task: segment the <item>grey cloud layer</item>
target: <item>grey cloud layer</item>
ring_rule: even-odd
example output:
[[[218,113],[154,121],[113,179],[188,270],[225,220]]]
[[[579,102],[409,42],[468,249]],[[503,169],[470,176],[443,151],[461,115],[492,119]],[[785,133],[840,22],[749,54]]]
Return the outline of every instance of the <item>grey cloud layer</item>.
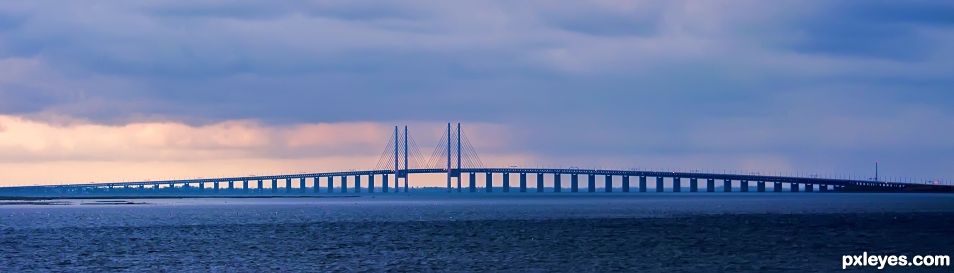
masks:
[[[489,1],[485,2],[391,1],[240,2],[223,7],[218,1],[89,1],[83,2],[31,1],[0,3],[0,74],[0,109],[0,113],[23,115],[64,115],[107,123],[121,123],[143,119],[169,119],[201,124],[233,119],[259,119],[269,123],[360,121],[426,121],[459,120],[498,123],[513,127],[513,148],[545,158],[621,158],[639,163],[655,157],[696,157],[702,154],[728,157],[763,156],[782,158],[791,168],[814,169],[834,165],[857,171],[878,158],[909,173],[923,172],[950,177],[954,146],[947,136],[954,132],[954,60],[954,5],[941,1],[743,1],[721,2],[679,1]]]

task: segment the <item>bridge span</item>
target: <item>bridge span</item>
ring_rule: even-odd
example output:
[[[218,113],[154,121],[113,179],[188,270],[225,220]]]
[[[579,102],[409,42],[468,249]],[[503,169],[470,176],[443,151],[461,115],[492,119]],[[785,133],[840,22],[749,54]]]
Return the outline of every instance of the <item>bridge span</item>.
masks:
[[[53,197],[118,195],[127,196],[274,196],[406,192],[411,190],[409,179],[412,174],[446,174],[446,192],[518,192],[571,192],[830,192],[937,192],[954,193],[954,186],[881,181],[807,177],[667,171],[562,168],[499,168],[485,167],[462,131],[459,122],[455,131],[449,123],[446,132],[426,163],[412,157],[416,150],[405,126],[402,136],[396,126],[376,167],[367,170],[233,177],[128,182],[114,182],[8,187],[0,187],[0,196],[40,196]],[[494,183],[494,177],[500,177],[500,183]]]
[[[411,191],[408,178],[412,174],[448,174],[457,181],[456,186],[448,187],[446,191],[467,193],[486,192],[518,193],[535,192],[623,192],[830,192],[954,192],[953,186],[877,181],[823,178],[713,173],[561,168],[473,168],[451,169],[420,168],[400,170],[396,173],[392,170],[372,170],[193,179],[131,182],[115,182],[57,185],[10,187],[0,188],[0,196],[97,196],[101,195],[144,196],[303,196],[337,194],[377,194],[407,192]],[[501,179],[500,184],[493,181],[495,177]],[[404,178],[402,182],[397,177]]]

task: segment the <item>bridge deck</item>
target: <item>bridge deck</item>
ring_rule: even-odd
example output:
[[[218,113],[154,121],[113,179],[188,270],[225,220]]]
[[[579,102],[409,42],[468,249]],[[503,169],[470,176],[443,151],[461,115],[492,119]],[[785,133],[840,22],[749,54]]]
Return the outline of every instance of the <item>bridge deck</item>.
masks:
[[[464,168],[451,170],[451,176],[468,173],[517,174],[579,175],[647,177],[714,180],[722,180],[786,183],[798,184],[827,185],[841,187],[869,187],[891,189],[902,189],[914,187],[923,191],[954,192],[954,186],[877,181],[826,178],[759,175],[707,173],[697,172],[678,172],[630,170],[579,169],[574,168]],[[259,181],[351,176],[388,175],[396,174],[393,170],[355,170],[347,171],[275,175],[188,179],[126,182],[110,182],[32,186],[2,187],[0,190],[56,188],[121,187],[155,186],[162,185],[170,186],[187,184],[238,181]],[[447,169],[425,169],[418,169],[398,170],[399,174],[449,173]]]

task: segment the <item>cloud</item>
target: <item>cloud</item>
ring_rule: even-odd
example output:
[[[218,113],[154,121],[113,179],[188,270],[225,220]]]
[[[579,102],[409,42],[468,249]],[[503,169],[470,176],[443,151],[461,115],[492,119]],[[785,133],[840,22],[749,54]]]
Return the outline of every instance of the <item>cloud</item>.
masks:
[[[291,172],[310,172],[373,168],[392,133],[392,126],[379,123],[364,122],[270,125],[251,120],[232,120],[202,125],[192,125],[176,122],[140,122],[112,125],[62,118],[57,122],[0,115],[0,166],[4,171],[0,176],[0,184],[37,182],[58,183],[109,179],[109,176],[143,180],[164,177],[186,177],[222,175],[271,174]],[[506,130],[498,124],[469,124],[466,129],[481,133],[470,135],[482,141],[477,142],[482,158],[491,162],[525,160],[528,156],[506,151],[503,147],[510,147],[505,137],[492,137]],[[440,124],[428,123],[410,124],[412,137],[420,142],[422,156],[429,156],[443,129]],[[423,164],[429,158],[419,158],[416,162]],[[485,141],[480,138],[491,136]]]
[[[379,133],[381,124],[406,123],[438,124],[450,120],[493,125],[479,139],[497,144],[485,146],[506,165],[520,160],[579,165],[581,161],[623,167],[650,162],[699,167],[760,166],[771,169],[833,168],[861,172],[870,161],[889,159],[902,172],[952,176],[946,165],[954,154],[942,136],[950,133],[954,80],[954,29],[949,15],[952,5],[935,1],[891,2],[734,1],[730,2],[667,1],[500,1],[460,2],[414,1],[367,1],[272,2],[164,1],[62,3],[58,0],[0,3],[0,114],[53,126],[36,133],[71,134],[57,131],[79,122],[116,139],[135,139],[169,149],[152,151],[172,159],[229,156],[236,157],[302,158],[317,152],[346,156],[365,144],[338,132]],[[84,141],[105,155],[136,158],[91,137]],[[205,139],[207,135],[242,145],[232,147]],[[38,147],[59,147],[51,138]],[[158,134],[142,136],[126,135],[132,131]],[[90,157],[91,150],[69,155]],[[341,123],[353,126],[337,131]]]

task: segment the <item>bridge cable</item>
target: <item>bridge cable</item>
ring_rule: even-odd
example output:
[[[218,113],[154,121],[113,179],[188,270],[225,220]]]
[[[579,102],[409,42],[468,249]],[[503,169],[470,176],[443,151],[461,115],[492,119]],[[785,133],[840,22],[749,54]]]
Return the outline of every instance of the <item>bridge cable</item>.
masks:
[[[393,168],[393,163],[394,157],[393,153],[394,145],[394,135],[390,136],[384,149],[376,165],[376,169],[385,169],[385,170]]]

